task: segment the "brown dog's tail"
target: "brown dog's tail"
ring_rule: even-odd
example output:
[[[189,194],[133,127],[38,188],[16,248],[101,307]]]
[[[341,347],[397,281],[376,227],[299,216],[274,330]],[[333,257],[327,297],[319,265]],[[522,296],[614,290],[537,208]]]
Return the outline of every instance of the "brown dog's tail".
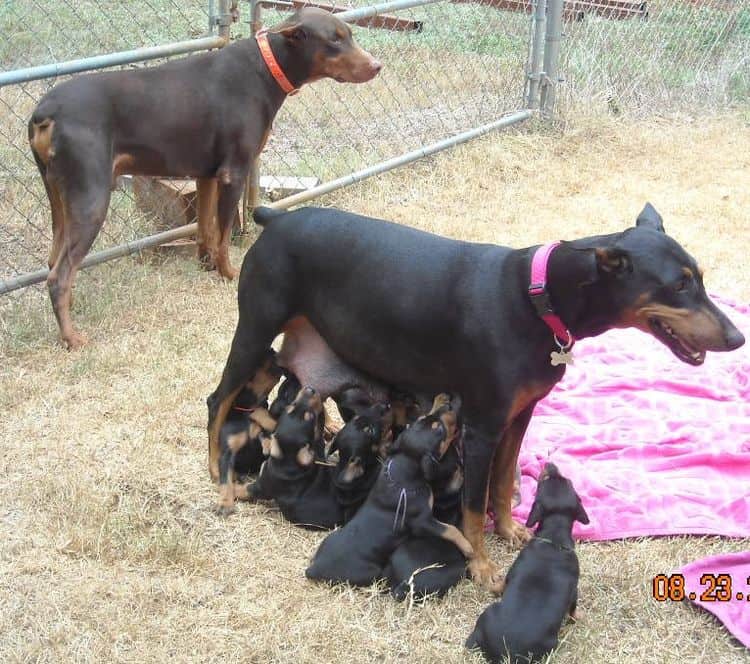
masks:
[[[262,206],[256,208],[253,212],[253,219],[255,223],[263,227],[267,225],[275,218],[285,213],[283,211],[279,211],[272,208]]]

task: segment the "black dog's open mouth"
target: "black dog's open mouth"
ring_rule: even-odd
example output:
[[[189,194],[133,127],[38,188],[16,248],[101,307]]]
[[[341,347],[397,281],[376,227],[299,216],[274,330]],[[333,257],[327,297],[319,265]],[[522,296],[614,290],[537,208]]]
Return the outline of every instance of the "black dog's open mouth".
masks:
[[[697,366],[703,364],[706,354],[705,350],[699,350],[693,347],[683,339],[665,322],[655,317],[649,318],[650,327],[654,336],[668,347],[678,359],[690,365]]]

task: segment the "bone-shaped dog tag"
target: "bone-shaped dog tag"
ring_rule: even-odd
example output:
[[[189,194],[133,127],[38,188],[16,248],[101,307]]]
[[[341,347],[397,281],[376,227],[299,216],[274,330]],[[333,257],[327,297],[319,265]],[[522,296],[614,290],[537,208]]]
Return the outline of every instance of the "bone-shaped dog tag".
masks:
[[[574,365],[574,359],[571,350],[561,350],[559,351],[552,351],[550,354],[550,360],[553,367],[557,366],[561,364],[568,365]]]

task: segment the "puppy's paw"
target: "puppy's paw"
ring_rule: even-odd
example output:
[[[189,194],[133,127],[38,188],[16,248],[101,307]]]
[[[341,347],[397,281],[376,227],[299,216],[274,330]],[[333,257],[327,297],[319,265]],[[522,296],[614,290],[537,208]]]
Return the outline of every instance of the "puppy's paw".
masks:
[[[232,502],[232,504],[218,504],[215,509],[216,514],[221,517],[227,517],[233,514],[236,510],[235,506]]]
[[[473,558],[469,563],[469,571],[473,581],[486,588],[494,594],[501,594],[504,588],[504,577],[500,570],[499,566],[488,558]]]
[[[496,534],[502,538],[507,540],[509,544],[512,548],[519,548],[531,539],[531,532],[523,525],[512,520],[506,523],[500,521],[496,521],[494,530]]]
[[[576,622],[576,623],[585,620],[586,616],[585,612],[581,611],[578,607],[569,617],[571,621]]]

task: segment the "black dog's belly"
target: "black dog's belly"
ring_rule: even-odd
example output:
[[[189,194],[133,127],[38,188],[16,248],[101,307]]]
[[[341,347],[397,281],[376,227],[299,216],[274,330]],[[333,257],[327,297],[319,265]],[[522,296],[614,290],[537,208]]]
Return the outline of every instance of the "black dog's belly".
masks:
[[[392,555],[384,575],[387,579],[394,597],[402,601],[413,587],[413,595],[418,598],[433,595],[440,597],[466,577],[466,562],[464,557],[456,546],[449,541],[434,537],[418,537],[409,539],[401,544]],[[423,569],[435,564],[441,567],[429,569]]]
[[[321,544],[306,572],[306,576],[311,579],[336,583],[349,583],[356,586],[367,586],[381,578],[383,570],[389,556],[403,538],[396,535],[393,531],[392,515],[379,513],[365,505],[351,522],[342,528],[331,533]]]

